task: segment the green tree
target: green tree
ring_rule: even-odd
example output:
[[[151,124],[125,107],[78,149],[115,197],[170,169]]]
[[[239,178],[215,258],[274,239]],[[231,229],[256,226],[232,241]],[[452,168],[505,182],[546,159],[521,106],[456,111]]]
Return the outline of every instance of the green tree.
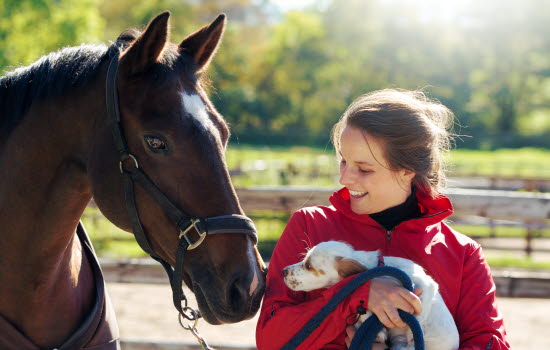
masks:
[[[21,65],[29,64],[41,56],[65,46],[76,45],[82,43],[99,42],[104,23],[97,9],[99,0],[0,0],[0,67],[5,71]]]

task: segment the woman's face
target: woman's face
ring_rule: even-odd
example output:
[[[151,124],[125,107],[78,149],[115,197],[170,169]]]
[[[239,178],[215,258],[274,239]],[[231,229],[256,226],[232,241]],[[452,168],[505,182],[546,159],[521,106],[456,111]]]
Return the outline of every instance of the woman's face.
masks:
[[[339,152],[341,156],[340,167],[340,184],[346,187],[349,191],[352,211],[357,214],[369,214],[376,213],[403,203],[411,193],[411,183],[414,176],[413,172],[405,170],[394,171],[390,170],[384,154],[384,145],[382,141],[348,125],[344,129],[340,137],[340,147]]]

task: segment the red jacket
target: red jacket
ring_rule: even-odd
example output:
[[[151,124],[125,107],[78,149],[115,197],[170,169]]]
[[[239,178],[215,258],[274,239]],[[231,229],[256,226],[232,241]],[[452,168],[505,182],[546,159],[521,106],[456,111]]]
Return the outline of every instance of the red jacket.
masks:
[[[323,241],[334,240],[344,241],[350,244],[357,250],[381,250],[384,255],[407,258],[422,266],[439,285],[441,294],[455,321],[460,335],[460,349],[509,349],[501,313],[497,308],[495,296],[495,285],[479,244],[447,226],[442,220],[452,214],[452,206],[449,200],[442,196],[436,199],[425,197],[417,191],[418,201],[423,217],[402,222],[391,231],[387,231],[367,215],[357,215],[351,211],[348,190],[344,188],[330,196],[331,207],[322,206],[305,208],[294,213],[277,244],[270,260],[267,278],[267,286],[256,331],[257,346],[259,350],[279,349],[291,339],[352,276],[347,278],[331,288],[309,292],[294,292],[287,288],[282,279],[282,269],[301,260],[308,247],[312,247]],[[366,283],[341,303],[298,349],[346,349],[345,340],[346,317],[354,312],[360,300],[367,300],[370,284]]]

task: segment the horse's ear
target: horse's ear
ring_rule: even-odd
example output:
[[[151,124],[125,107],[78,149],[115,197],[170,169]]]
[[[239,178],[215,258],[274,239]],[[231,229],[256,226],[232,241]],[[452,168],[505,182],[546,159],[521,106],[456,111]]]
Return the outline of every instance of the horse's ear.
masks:
[[[225,28],[226,20],[225,14],[220,14],[211,24],[200,29],[183,40],[179,46],[180,50],[191,56],[198,67],[196,71],[200,71],[207,67],[208,64],[216,52]]]
[[[168,20],[170,16],[170,12],[166,11],[155,17],[148,25],[144,31],[131,45],[123,54],[121,58],[121,70],[128,75],[139,73],[144,71],[152,64],[158,61],[168,40],[169,34],[169,25]]]

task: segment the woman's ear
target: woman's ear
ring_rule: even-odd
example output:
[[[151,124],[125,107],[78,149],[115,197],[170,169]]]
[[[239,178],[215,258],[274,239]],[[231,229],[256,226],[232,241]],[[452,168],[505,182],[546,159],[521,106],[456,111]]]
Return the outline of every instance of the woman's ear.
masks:
[[[408,170],[404,169],[402,170],[401,171],[402,176],[404,179],[408,179],[409,181],[413,181],[412,180],[416,174],[415,172]]]
[[[394,174],[396,174],[395,178],[397,182],[401,184],[403,187],[403,189],[409,189],[415,176],[416,176],[416,173],[412,171],[404,169],[401,169]]]
[[[367,270],[367,268],[354,259],[346,258],[337,259],[337,270],[339,275],[344,278]]]

